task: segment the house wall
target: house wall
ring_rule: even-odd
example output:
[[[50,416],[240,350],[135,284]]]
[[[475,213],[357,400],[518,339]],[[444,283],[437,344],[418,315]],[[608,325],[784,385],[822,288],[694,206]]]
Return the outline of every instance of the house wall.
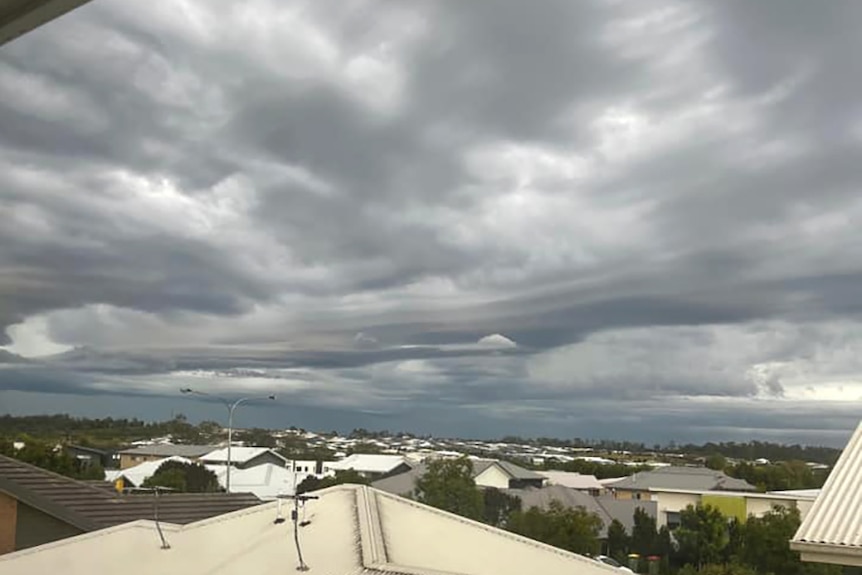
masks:
[[[490,465],[487,469],[475,477],[475,482],[477,486],[486,487],[491,487],[501,489],[509,489],[509,476],[498,467],[495,465]]]
[[[24,549],[75,536],[84,532],[81,530],[34,508],[19,502],[18,507],[18,514],[17,529],[15,541],[16,550]]]
[[[642,500],[648,501],[652,499],[651,493],[647,491],[635,490],[617,489],[614,494],[616,499],[627,500],[631,499]]]
[[[689,505],[696,505],[700,500],[700,496],[696,494],[653,492],[651,499],[657,503],[657,514],[656,518],[658,527],[667,526],[667,513],[678,513],[684,509]]]
[[[788,500],[763,499],[754,497],[747,497],[747,514],[759,517],[772,510],[773,506],[781,506],[787,508],[792,508],[796,506],[796,502]]]
[[[133,455],[124,453],[120,453],[120,469],[126,469],[140,464],[146,462],[164,459],[164,456],[149,455],[137,454]]]
[[[0,492],[0,555],[11,552],[15,550],[15,536],[17,528],[17,500],[10,496]]]

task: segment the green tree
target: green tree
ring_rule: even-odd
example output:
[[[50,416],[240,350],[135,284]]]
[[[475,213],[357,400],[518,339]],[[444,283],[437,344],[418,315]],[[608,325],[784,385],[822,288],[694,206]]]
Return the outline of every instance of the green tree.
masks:
[[[630,551],[638,554],[644,557],[658,553],[658,533],[656,525],[656,520],[647,513],[641,507],[635,509],[633,517],[634,521],[629,545]]]
[[[315,491],[342,484],[354,484],[363,485],[368,484],[368,480],[358,472],[352,469],[336,471],[334,475],[321,478],[311,475],[307,476],[303,481],[298,484],[296,490],[297,494]]]
[[[186,463],[181,461],[169,460],[160,465],[154,474],[143,482],[142,487],[152,487],[161,486],[183,492],[201,493],[208,492],[217,492],[221,490],[216,474],[211,471],[201,464],[197,463]]]
[[[690,564],[699,567],[711,563],[720,563],[724,556],[725,549],[729,542],[728,524],[727,520],[717,508],[707,505],[699,505],[695,507],[690,505],[680,513],[680,526],[674,531],[679,546],[678,555],[681,564]]]
[[[423,503],[473,519],[481,520],[484,514],[484,505],[482,495],[476,487],[473,477],[473,466],[471,461],[465,457],[454,459],[438,459],[428,463],[426,471],[416,482],[415,493],[416,499]]]
[[[723,471],[727,465],[727,460],[722,454],[718,453],[713,453],[706,458],[705,462],[705,466],[710,469],[721,471]]]
[[[508,529],[513,532],[572,552],[591,555],[599,552],[600,546],[598,535],[602,525],[600,518],[581,507],[567,508],[557,500],[552,500],[548,509],[544,511],[536,507],[532,507],[526,512],[519,511],[512,514],[509,520]]]
[[[506,527],[508,519],[513,512],[521,510],[521,499],[516,496],[510,495],[495,488],[487,488],[482,492],[484,512],[483,517],[485,522],[491,525],[499,527]]]
[[[625,559],[629,552],[630,546],[630,539],[623,524],[618,519],[613,519],[608,528],[607,535],[607,554],[622,563],[625,563]]]

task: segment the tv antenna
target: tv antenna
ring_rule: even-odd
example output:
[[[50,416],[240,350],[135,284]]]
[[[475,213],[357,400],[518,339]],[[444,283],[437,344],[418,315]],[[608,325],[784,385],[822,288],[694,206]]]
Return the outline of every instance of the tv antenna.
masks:
[[[175,491],[175,489],[161,486],[156,486],[148,488],[127,488],[122,491],[127,492],[134,492],[153,493],[154,497],[153,502],[153,520],[155,524],[157,532],[161,541],[161,549],[166,550],[170,549],[171,547],[164,536],[159,520],[159,497],[161,492],[166,492]]]
[[[292,495],[277,495],[279,502],[277,516],[274,523],[279,525],[285,521],[281,514],[281,499],[293,499],[294,503],[294,507],[291,511],[291,519],[294,525],[294,541],[297,553],[298,561],[297,571],[307,571],[311,568],[304,562],[299,537],[299,528],[309,525],[311,522],[304,519],[300,522],[299,513],[301,503],[304,515],[306,501],[319,499],[319,496],[300,494]]]

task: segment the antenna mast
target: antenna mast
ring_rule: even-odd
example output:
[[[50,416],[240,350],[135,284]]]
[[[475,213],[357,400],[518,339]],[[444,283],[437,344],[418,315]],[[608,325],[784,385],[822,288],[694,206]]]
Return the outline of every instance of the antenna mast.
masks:
[[[305,562],[302,553],[299,536],[299,527],[308,525],[311,521],[304,521],[300,522],[299,517],[299,506],[301,501],[304,507],[306,501],[319,499],[319,496],[300,494],[282,495],[276,496],[280,499],[293,499],[294,503],[294,507],[291,513],[291,518],[294,525],[294,540],[299,564],[296,568],[297,571],[307,571],[311,568]],[[284,521],[278,516],[274,522],[278,524]]]

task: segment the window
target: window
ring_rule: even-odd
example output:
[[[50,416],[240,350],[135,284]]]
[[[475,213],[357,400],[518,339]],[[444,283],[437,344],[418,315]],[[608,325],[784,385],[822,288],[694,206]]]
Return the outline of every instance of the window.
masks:
[[[672,512],[668,511],[670,512],[666,512],[666,519],[667,525],[670,530],[677,528],[680,524],[680,512]]]

